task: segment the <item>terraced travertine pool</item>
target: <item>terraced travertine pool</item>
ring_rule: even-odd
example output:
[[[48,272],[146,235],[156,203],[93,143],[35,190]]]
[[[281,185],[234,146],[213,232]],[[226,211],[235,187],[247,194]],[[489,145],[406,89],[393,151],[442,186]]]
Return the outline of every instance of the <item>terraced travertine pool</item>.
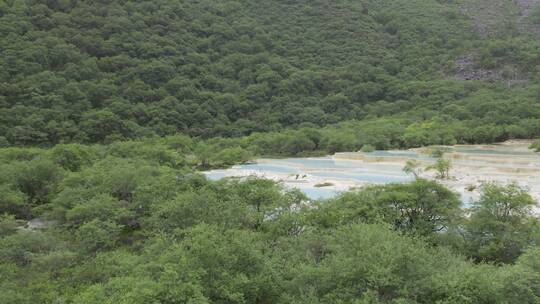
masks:
[[[330,198],[343,191],[371,184],[400,183],[412,181],[414,179],[401,170],[408,159],[416,159],[423,168],[436,161],[423,147],[419,149],[386,151],[338,153],[332,156],[311,158],[259,159],[253,164],[238,165],[228,169],[207,171],[204,175],[213,180],[229,177],[244,177],[253,176],[271,179],[282,183],[286,187],[299,189],[312,199],[325,199]],[[508,142],[494,145],[461,145],[450,147],[444,157],[452,160],[451,178],[441,182],[458,193],[466,205],[479,196],[479,186],[485,182],[509,183],[514,181],[528,188],[533,196],[540,201],[540,155],[528,149],[528,142]],[[426,171],[420,176],[430,179],[434,179],[434,172]],[[329,186],[320,187],[322,183]]]

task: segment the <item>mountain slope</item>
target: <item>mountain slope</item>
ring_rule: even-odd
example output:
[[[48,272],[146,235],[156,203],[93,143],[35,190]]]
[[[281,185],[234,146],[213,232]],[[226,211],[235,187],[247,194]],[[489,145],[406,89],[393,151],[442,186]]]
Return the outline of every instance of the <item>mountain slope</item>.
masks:
[[[409,108],[440,109],[440,102],[458,102],[468,91],[453,92],[454,97],[438,96],[441,87],[461,87],[447,82],[455,70],[454,58],[471,54],[474,66],[515,70],[531,79],[539,62],[538,45],[516,37],[479,38],[469,17],[461,13],[459,3],[432,0],[396,1],[385,0],[353,1],[284,1],[208,1],[76,1],[24,2],[12,0],[0,4],[0,145],[48,145],[60,142],[104,142],[180,132],[204,137],[245,135],[257,131],[274,131],[307,123],[321,126],[346,120],[370,118],[372,112],[390,116],[375,105],[387,102],[407,101]],[[492,85],[477,83],[472,91],[487,88]]]

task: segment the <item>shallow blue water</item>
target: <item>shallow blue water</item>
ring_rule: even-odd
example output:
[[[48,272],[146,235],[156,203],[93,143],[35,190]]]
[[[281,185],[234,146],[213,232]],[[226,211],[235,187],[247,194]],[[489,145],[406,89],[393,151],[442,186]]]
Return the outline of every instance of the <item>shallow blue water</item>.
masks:
[[[301,178],[304,174],[324,178],[335,178],[354,181],[372,183],[398,183],[411,181],[413,178],[408,176],[395,166],[383,164],[366,164],[353,161],[341,160],[337,160],[327,157],[321,158],[299,158],[277,159],[268,159],[260,160],[260,163],[239,165],[233,167],[230,172],[237,170],[247,170],[255,172],[270,174],[283,174],[292,175],[299,174]],[[296,186],[311,199],[327,199],[335,196],[339,191],[329,188],[303,187],[300,185]],[[211,180],[218,180],[227,176],[228,170],[212,170],[204,173]]]
[[[376,151],[365,153],[366,154],[370,156],[381,156],[390,157],[394,156],[399,157],[405,157],[416,158],[420,156],[415,152],[411,151],[392,151],[380,150],[376,150]]]
[[[404,174],[403,175],[385,174],[376,174],[372,173],[368,174],[364,173],[352,173],[330,172],[314,172],[310,174],[312,175],[322,177],[329,177],[360,181],[362,182],[379,183],[396,183],[412,181],[412,177],[410,177]]]
[[[520,151],[506,150],[500,149],[502,150],[484,149],[472,149],[462,148],[458,148],[457,147],[456,152],[468,154],[472,154],[493,155],[529,155],[533,156],[536,155],[532,152],[528,151]]]
[[[297,188],[301,191],[308,197],[313,200],[328,199],[335,197],[335,196],[340,192],[335,190],[322,188]]]
[[[263,173],[288,174],[298,174],[302,175],[307,174],[322,177],[337,178],[376,183],[386,183],[405,182],[413,180],[399,169],[391,166],[377,165],[364,165],[360,166],[358,163],[348,162],[337,162],[331,159],[298,159],[275,160],[271,165],[267,159],[261,163],[253,164],[239,165],[234,167],[235,169],[246,170],[250,170]],[[208,175],[213,179],[218,179],[224,177],[224,172],[218,171]]]
[[[398,163],[391,163],[366,162],[343,159],[336,159],[329,157],[316,158],[263,159],[254,164],[237,165],[230,169],[209,171],[204,174],[211,180],[218,180],[228,176],[245,176],[254,173],[261,176],[266,175],[288,176],[288,179],[294,180],[288,185],[296,187],[312,199],[326,199],[334,197],[340,192],[331,187],[318,188],[302,183],[304,175],[317,177],[317,180],[339,180],[381,184],[390,183],[401,183],[413,181],[413,177],[405,174]],[[454,151],[471,155],[477,154],[482,155],[536,155],[531,152],[506,150],[501,148],[486,149],[482,148],[456,147]],[[365,154],[372,157],[402,157],[434,160],[429,156],[419,155],[413,151],[375,151]],[[490,158],[485,159],[463,160],[458,159],[454,160],[454,166],[467,165],[474,165],[480,167],[493,165]],[[461,197],[465,206],[469,205],[472,198],[472,193],[462,193]],[[516,165],[510,162],[507,164],[498,162],[497,167],[512,167]],[[295,178],[296,174],[300,176]]]
[[[214,170],[212,171],[204,172],[204,175],[210,180],[214,181],[219,180],[225,177],[227,177],[226,176],[225,172],[218,170]]]
[[[238,165],[234,167],[236,168],[248,170],[253,170],[263,172],[271,172],[276,173],[293,174],[297,173],[301,170],[298,168],[291,167],[286,164],[272,164],[262,163],[259,163],[255,164],[250,164]]]
[[[277,160],[277,162],[281,162],[289,164],[295,164],[311,168],[331,168],[336,166],[336,164],[334,160],[330,158],[286,158],[288,159]]]

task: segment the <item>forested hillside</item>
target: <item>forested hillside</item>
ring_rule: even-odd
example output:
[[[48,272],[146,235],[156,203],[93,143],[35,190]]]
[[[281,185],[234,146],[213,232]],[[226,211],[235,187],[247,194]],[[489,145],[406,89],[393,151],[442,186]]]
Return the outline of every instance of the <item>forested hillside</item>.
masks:
[[[540,88],[533,83],[538,77],[537,67],[540,63],[539,42],[515,26],[484,36],[474,24],[483,11],[480,0],[464,3],[449,1],[382,1],[378,0],[338,1],[123,1],[28,1],[8,0],[0,2],[0,146],[51,145],[62,142],[94,143],[177,133],[205,137],[246,135],[255,132],[277,131],[305,124],[316,127],[348,120],[372,120],[383,116],[405,125],[437,119],[463,124],[473,133],[466,141],[473,142],[534,137],[540,135],[540,110],[537,101]],[[500,24],[509,23],[517,14],[496,17]]]
[[[87,304],[210,303],[316,303],[327,304],[426,303],[539,303],[540,224],[532,209],[536,203],[524,189],[513,183],[507,186],[489,184],[483,185],[481,198],[468,209],[462,210],[457,195],[436,182],[419,179],[409,184],[392,184],[348,192],[328,201],[310,202],[299,190],[288,190],[269,180],[256,179],[209,181],[193,170],[194,166],[242,161],[242,154],[223,144],[222,152],[210,153],[188,137],[172,136],[145,142],[119,142],[108,145],[58,145],[51,149],[23,148],[0,148],[0,304],[66,303]]]
[[[263,156],[279,157],[325,155],[341,151],[374,150],[540,138],[540,9],[535,0],[0,0],[0,304],[385,304],[540,303],[540,224],[536,202],[525,185],[485,183],[467,186],[479,196],[466,207],[458,195],[436,181],[419,178],[420,163],[407,161],[403,171],[415,174],[410,183],[372,185],[342,193],[328,200],[312,200],[300,191],[270,180],[251,177],[209,180],[199,171],[227,167]],[[432,149],[439,154],[426,169],[442,172],[438,178],[448,178],[451,162],[444,159],[445,149]],[[540,140],[535,140],[530,147],[540,153]],[[524,152],[533,162],[536,154]],[[536,173],[514,172],[534,177]]]

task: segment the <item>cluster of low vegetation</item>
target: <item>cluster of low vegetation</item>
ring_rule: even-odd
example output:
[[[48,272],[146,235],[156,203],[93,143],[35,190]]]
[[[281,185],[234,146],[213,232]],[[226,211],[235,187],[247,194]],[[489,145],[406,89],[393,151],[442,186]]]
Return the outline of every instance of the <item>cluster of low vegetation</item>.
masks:
[[[125,142],[108,145],[59,145],[51,149],[25,148],[0,148],[0,214],[0,302],[14,304],[40,303],[402,303],[535,303],[539,301],[540,226],[531,209],[535,202],[525,190],[515,185],[502,186],[489,183],[483,187],[481,198],[468,209],[462,209],[457,195],[436,182],[419,179],[412,183],[375,186],[348,192],[328,201],[307,203],[307,198],[297,190],[286,190],[272,181],[257,179],[209,181],[195,170],[204,164],[207,143],[176,136],[145,142]],[[240,161],[242,153],[231,152],[206,160],[206,164]],[[24,224],[31,218],[44,224],[40,228]]]
[[[530,147],[530,149],[532,149],[536,151],[536,152],[540,152],[540,140],[536,140],[538,141],[533,142]]]
[[[323,182],[321,183],[315,184],[314,187],[321,188],[323,187],[327,187],[334,186],[334,184],[330,182]]]

